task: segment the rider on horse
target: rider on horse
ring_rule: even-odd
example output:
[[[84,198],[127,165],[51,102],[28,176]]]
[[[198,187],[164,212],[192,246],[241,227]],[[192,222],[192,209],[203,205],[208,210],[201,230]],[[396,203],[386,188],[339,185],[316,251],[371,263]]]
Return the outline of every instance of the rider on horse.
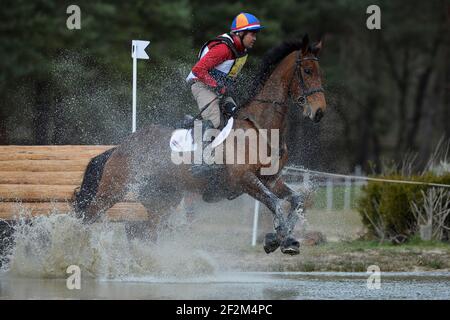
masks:
[[[204,129],[211,128],[222,129],[226,122],[221,108],[221,104],[224,112],[231,116],[237,111],[236,103],[230,95],[233,90],[234,81],[246,62],[248,49],[252,48],[256,40],[256,34],[262,27],[259,20],[253,15],[248,13],[240,13],[233,21],[231,27],[231,32],[223,34],[205,43],[200,50],[198,57],[198,61],[192,69],[186,80],[191,86],[191,90],[200,110],[204,109],[201,114],[204,121],[203,126]],[[223,96],[225,101],[220,101]]]
[[[256,17],[248,13],[240,13],[233,21],[231,28],[231,32],[223,34],[205,43],[202,47],[198,56],[199,60],[192,69],[186,80],[191,86],[192,93],[200,109],[204,108],[209,102],[210,104],[202,114],[203,120],[210,120],[214,128],[220,128],[223,123],[221,123],[221,114],[218,97],[226,94],[229,95],[236,77],[241,70],[245,63],[247,58],[247,49],[252,48],[256,39],[256,33],[263,28]],[[232,109],[236,107],[234,100],[228,96],[226,100],[225,104]]]

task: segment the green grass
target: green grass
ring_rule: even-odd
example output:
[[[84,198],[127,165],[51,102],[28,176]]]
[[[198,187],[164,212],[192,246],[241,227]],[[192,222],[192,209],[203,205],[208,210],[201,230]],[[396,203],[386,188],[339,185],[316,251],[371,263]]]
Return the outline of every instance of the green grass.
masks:
[[[450,270],[450,244],[416,240],[400,245],[395,245],[388,243],[380,243],[376,241],[366,241],[360,240],[352,241],[330,242],[315,246],[301,246],[299,256],[285,256],[279,250],[269,255],[265,254],[261,244],[246,250],[239,250],[239,257],[236,261],[238,267],[253,271],[272,271],[293,272],[302,271],[306,272],[319,271],[354,272],[366,272],[369,266],[376,265],[384,272]]]
[[[421,257],[418,262],[419,265],[425,267],[433,269],[441,269],[446,267],[446,265],[444,261],[440,258],[436,257]]]
[[[441,242],[433,241],[423,241],[418,238],[411,239],[412,240],[400,245],[389,243],[391,242],[385,242],[381,243],[378,241],[356,240],[352,241],[332,242],[323,245],[323,249],[340,251],[338,250],[360,251],[374,249],[399,250],[397,249],[434,249],[432,248],[441,249],[446,249],[450,251],[450,243]]]
[[[431,270],[446,269],[450,268],[450,243],[436,243],[415,239],[414,241],[400,245],[395,245],[388,243],[380,243],[376,241],[354,241],[327,243],[322,245],[302,248],[303,259],[301,259],[299,263],[290,265],[290,270],[339,271],[358,271],[362,272],[366,271],[369,265],[378,265],[384,271],[413,271],[417,268],[421,268],[425,270]]]
[[[436,248],[450,248],[450,243],[443,242],[439,241],[427,241],[421,240],[419,236],[413,236],[408,242],[403,245],[406,246],[416,247],[427,248],[431,248],[429,247]]]

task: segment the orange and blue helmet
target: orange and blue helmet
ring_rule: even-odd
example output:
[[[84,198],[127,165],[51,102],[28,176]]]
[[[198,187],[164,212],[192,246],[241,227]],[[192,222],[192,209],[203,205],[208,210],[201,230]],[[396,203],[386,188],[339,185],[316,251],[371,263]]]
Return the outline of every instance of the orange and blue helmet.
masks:
[[[261,26],[260,22],[254,15],[247,13],[240,13],[240,14],[236,16],[232,23],[231,28],[231,32],[250,31],[255,31],[259,30],[263,28],[263,26]]]

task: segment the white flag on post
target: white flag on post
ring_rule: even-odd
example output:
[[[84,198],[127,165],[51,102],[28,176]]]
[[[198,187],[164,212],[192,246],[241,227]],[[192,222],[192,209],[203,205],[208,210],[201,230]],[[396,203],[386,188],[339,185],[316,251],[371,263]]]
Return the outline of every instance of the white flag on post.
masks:
[[[143,59],[149,59],[149,57],[145,51],[146,47],[150,44],[150,41],[134,40],[132,40],[132,58]]]
[[[150,44],[150,41],[136,40],[132,40],[132,45],[131,56],[133,60],[133,88],[132,95],[133,93],[132,108],[132,132],[134,133],[136,130],[136,91],[137,83],[136,85],[137,79],[137,59],[149,59],[149,57],[145,51],[146,47]]]

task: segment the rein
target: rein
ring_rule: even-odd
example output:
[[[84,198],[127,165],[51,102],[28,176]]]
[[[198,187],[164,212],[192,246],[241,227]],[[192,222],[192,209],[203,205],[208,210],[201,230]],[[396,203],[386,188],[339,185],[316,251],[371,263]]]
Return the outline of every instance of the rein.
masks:
[[[293,80],[297,76],[300,86],[302,90],[302,95],[297,98],[295,103],[299,106],[302,107],[307,103],[307,97],[319,92],[325,92],[322,86],[316,88],[308,89],[306,86],[301,70],[302,62],[308,60],[320,61],[317,57],[309,58],[301,58],[299,49],[297,56],[294,72],[289,83],[289,87],[288,96],[289,97],[294,100],[294,97],[292,97],[291,88]],[[281,102],[273,100],[257,99],[253,100],[263,103],[270,103],[274,105],[278,105],[281,106],[285,104],[285,101]]]

